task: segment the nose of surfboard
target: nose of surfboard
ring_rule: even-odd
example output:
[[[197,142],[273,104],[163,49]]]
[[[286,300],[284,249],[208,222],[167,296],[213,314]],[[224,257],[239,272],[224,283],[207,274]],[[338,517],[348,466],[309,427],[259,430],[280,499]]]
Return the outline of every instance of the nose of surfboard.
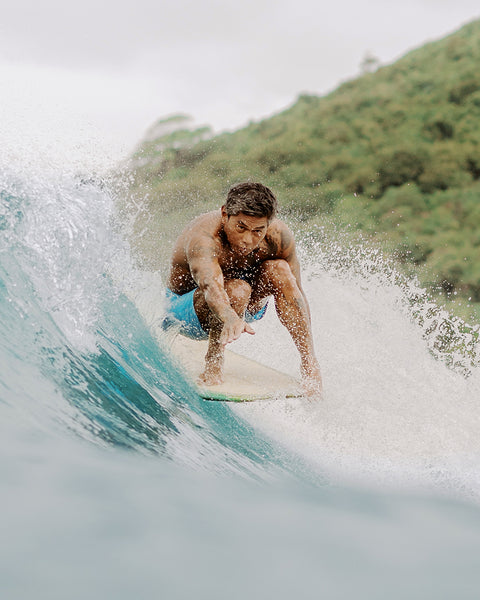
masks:
[[[295,397],[303,396],[299,381],[289,375],[261,364],[254,360],[229,350],[225,350],[224,377],[223,383],[211,386],[197,384],[198,377],[204,368],[204,358],[207,351],[208,342],[192,340],[178,334],[173,341],[171,348],[172,353],[184,369],[196,387],[199,395],[203,398],[209,400],[215,400],[241,402],[263,400],[271,400],[276,398]]]

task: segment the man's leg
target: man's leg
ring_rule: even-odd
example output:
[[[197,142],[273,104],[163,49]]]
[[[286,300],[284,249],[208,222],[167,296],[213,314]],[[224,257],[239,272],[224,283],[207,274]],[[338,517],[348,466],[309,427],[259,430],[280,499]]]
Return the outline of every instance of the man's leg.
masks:
[[[278,316],[281,322],[288,330],[300,354],[302,374],[305,380],[307,392],[314,393],[321,391],[321,379],[319,366],[314,351],[309,308],[302,291],[299,287],[289,265],[284,259],[264,261],[261,266],[261,270],[252,292],[251,301],[248,307],[249,311],[255,311],[267,295],[273,295]]]
[[[207,353],[205,357],[205,370],[200,376],[200,380],[207,385],[213,385],[221,383],[223,379],[224,347],[220,342],[220,338],[222,331],[222,322],[217,319],[210,310],[201,291],[197,289],[194,296],[194,307],[201,324],[204,329],[209,332],[209,340]],[[229,298],[232,307],[238,315],[242,318],[249,303],[251,292],[251,286],[245,281],[239,279],[225,280],[225,290]]]

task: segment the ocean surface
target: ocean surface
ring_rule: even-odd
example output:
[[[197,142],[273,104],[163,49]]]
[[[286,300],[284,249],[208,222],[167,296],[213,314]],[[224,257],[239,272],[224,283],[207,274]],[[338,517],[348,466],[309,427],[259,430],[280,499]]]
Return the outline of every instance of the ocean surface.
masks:
[[[159,273],[142,272],[135,266],[117,223],[114,195],[106,182],[54,168],[30,169],[16,161],[0,165],[0,526],[0,594],[2,599],[267,599],[403,599],[478,598],[480,593],[480,373],[476,330],[447,315],[411,282],[405,281],[376,254],[327,240],[321,229],[300,244],[304,287],[310,300],[315,342],[324,377],[325,397],[322,401],[286,400],[235,405],[201,401],[169,352],[169,342],[160,331],[163,282]],[[231,348],[289,373],[298,374],[298,359],[291,341],[270,307],[255,336],[245,336]]]

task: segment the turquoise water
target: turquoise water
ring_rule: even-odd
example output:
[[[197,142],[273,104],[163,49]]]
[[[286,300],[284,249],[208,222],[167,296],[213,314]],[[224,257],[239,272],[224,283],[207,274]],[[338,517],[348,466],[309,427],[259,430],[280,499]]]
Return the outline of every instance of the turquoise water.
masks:
[[[337,257],[347,251],[308,252],[303,283],[311,300],[315,339],[325,378],[326,399],[320,404],[289,400],[238,406],[203,402],[196,394],[168,352],[168,341],[158,336],[162,284],[157,274],[142,274],[131,265],[128,248],[114,229],[114,203],[108,188],[65,173],[34,173],[4,168],[0,174],[0,356],[0,486],[1,510],[0,585],[3,598],[366,598],[477,598],[480,585],[480,424],[478,368],[462,355],[449,367],[438,343],[442,330],[459,326],[425,303],[420,320],[408,304],[414,288],[405,289],[370,257],[351,258],[346,265]],[[253,340],[240,340],[236,349],[294,374],[298,367],[289,340],[270,311]]]

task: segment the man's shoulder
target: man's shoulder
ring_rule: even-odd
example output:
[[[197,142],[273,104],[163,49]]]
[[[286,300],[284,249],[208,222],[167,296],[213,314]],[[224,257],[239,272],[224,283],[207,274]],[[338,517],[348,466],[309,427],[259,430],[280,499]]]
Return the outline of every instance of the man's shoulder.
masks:
[[[197,216],[191,221],[188,224],[184,229],[181,235],[188,238],[199,235],[214,235],[218,230],[221,218],[221,214],[220,211],[212,211],[207,213],[203,213]]]
[[[270,223],[268,227],[268,232],[271,233],[286,231],[290,232],[290,229],[286,223],[278,218],[274,218]]]
[[[291,230],[287,224],[279,219],[275,219],[269,226],[267,233],[266,240],[267,245],[271,253],[279,257],[284,257],[286,253],[290,253],[295,244],[294,236]]]
[[[177,241],[177,245],[183,247],[188,253],[188,248],[195,246],[207,246],[219,244],[218,233],[221,221],[221,213],[218,211],[211,211],[213,212],[204,213],[194,218],[184,229]]]
[[[209,211],[210,212],[203,213],[195,217],[189,224],[186,228],[195,228],[203,226],[212,224],[213,225],[217,224],[221,218],[221,213],[219,210]]]
[[[284,222],[279,219],[274,219],[269,225],[267,235],[273,239],[277,239],[279,241],[286,239],[293,240],[293,234],[289,226]]]

